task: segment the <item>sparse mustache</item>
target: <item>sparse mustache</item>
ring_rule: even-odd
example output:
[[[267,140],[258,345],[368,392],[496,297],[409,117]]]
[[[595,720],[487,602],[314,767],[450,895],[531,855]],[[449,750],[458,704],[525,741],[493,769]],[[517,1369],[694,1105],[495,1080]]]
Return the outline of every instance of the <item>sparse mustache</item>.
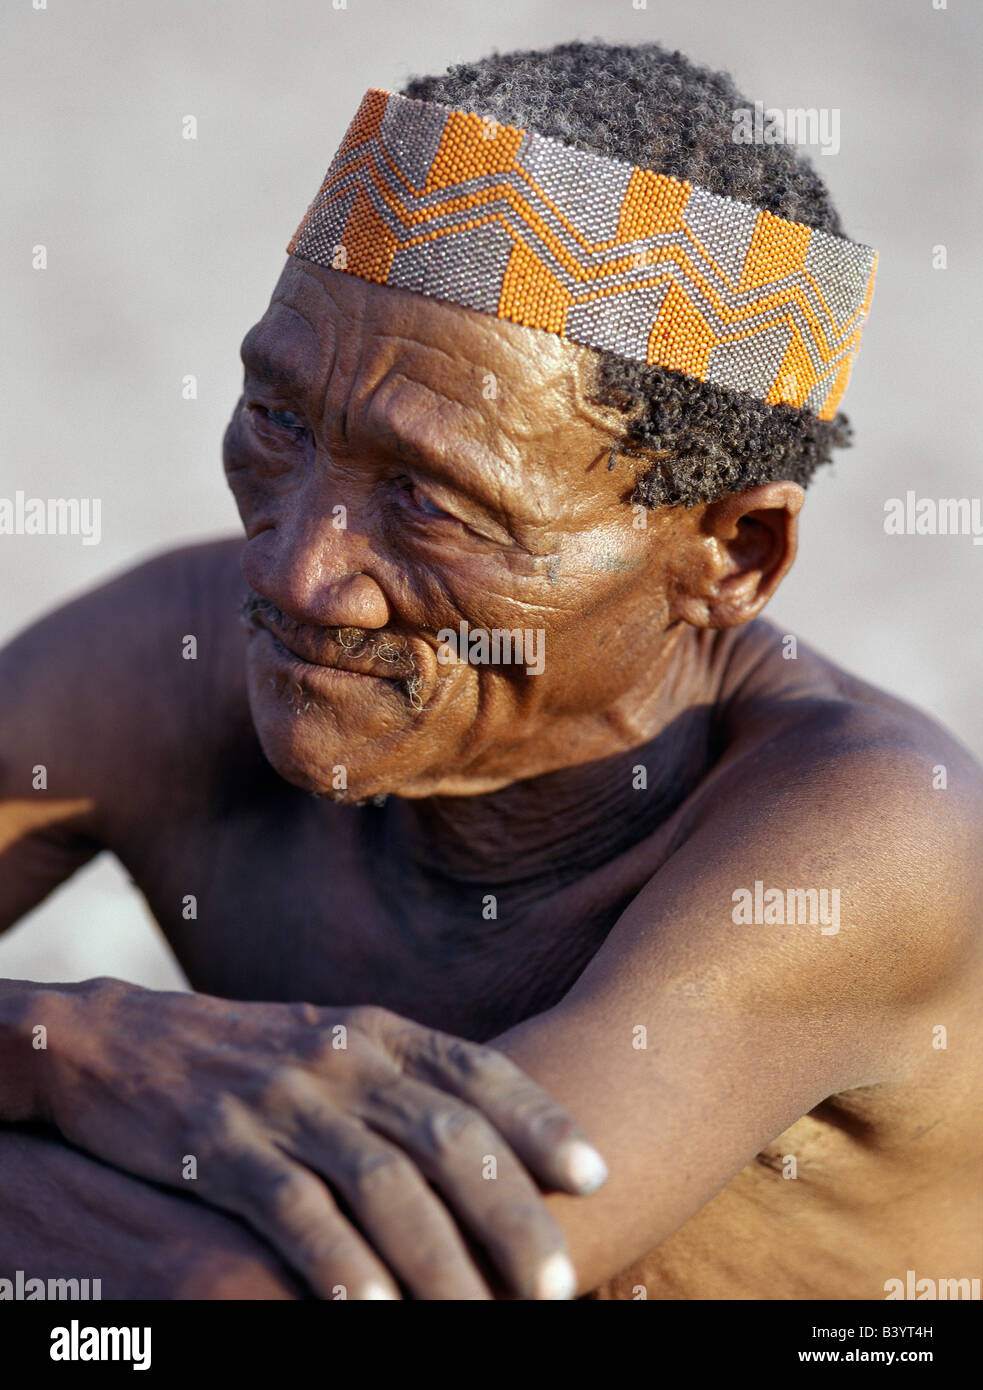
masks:
[[[284,613],[269,600],[255,593],[250,593],[244,598],[241,610],[242,616],[247,625],[252,625],[257,614],[263,614],[272,619],[276,626],[287,632],[299,626],[293,621],[288,619]],[[369,630],[352,627],[334,627],[330,626],[320,629],[321,633],[327,635],[346,651],[353,652],[364,647],[369,641]],[[397,650],[405,650],[405,644],[399,648],[391,637],[385,637],[385,643]]]
[[[339,648],[352,656],[373,658],[389,665],[403,664],[409,667],[409,673],[402,682],[414,708],[423,708],[418,699],[422,681],[418,673],[416,659],[407,642],[388,633],[348,626],[344,627],[327,627],[319,630],[336,643]],[[269,600],[251,591],[244,597],[241,607],[241,617],[247,626],[255,626],[258,614],[266,615],[282,632],[298,626],[289,620],[283,612]]]

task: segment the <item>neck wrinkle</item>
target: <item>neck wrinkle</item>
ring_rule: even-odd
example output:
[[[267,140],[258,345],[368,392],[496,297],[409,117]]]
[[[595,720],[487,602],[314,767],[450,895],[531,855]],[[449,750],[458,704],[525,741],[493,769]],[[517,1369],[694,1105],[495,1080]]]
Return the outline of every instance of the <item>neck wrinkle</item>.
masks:
[[[376,814],[377,847],[385,863],[398,864],[404,885],[407,865],[441,896],[459,891],[472,895],[477,885],[522,898],[557,889],[622,854],[657,829],[697,785],[715,755],[715,704],[723,667],[716,650],[721,633],[693,632],[693,641],[678,643],[662,680],[663,692],[657,731],[646,741],[630,747],[620,746],[609,756],[516,782],[491,793],[410,800],[392,796]],[[646,788],[636,788],[634,769],[640,765],[646,769]]]

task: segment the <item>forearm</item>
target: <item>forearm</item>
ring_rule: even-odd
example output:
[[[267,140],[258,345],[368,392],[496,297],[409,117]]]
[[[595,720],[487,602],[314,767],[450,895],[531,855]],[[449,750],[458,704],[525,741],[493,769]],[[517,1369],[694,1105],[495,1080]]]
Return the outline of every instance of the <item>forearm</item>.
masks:
[[[25,1128],[0,1130],[0,1278],[14,1280],[19,1269],[26,1278],[99,1280],[98,1293],[90,1283],[90,1297],[151,1299],[196,1298],[290,1299],[306,1295],[272,1250],[238,1221],[181,1195],[166,1192],[74,1150],[53,1136]]]
[[[100,1278],[102,1298],[295,1298],[307,1295],[270,1246],[236,1218],[183,1194],[166,1191],[70,1146],[48,1127],[56,1122],[54,1077],[59,1051],[77,1058],[84,1049],[98,1050],[124,993],[139,988],[113,979],[100,978],[76,983],[54,984],[0,980],[0,1278],[14,1279],[20,1269],[26,1278]]]
[[[95,993],[96,980],[76,984],[45,984],[21,980],[0,980],[0,1122],[50,1121],[48,1094],[50,1049],[61,1044],[60,1025],[64,1017],[64,1004],[72,996]]]
[[[803,1040],[800,1051],[788,1047],[789,1027],[774,1019],[750,1016],[743,1027],[741,1018],[664,995],[646,1000],[643,986],[633,1004],[584,994],[521,1024],[493,1042],[589,1131],[609,1165],[610,1177],[597,1193],[579,1200],[551,1192],[546,1203],[564,1232],[582,1295],[606,1282],[664,1242],[694,1216],[770,1141],[837,1088]],[[633,1027],[647,1022],[647,1047],[635,1049]]]

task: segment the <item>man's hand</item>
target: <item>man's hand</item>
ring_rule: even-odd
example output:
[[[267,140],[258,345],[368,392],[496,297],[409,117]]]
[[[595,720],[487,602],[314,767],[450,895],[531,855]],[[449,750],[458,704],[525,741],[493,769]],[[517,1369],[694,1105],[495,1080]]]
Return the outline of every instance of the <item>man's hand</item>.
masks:
[[[206,996],[157,993],[107,979],[80,986],[36,988],[32,1014],[48,1027],[40,1091],[46,1116],[71,1143],[133,1174],[178,1188],[245,1219],[321,1297],[397,1298],[401,1285],[419,1299],[491,1298],[493,1281],[522,1298],[571,1298],[577,1285],[562,1233],[536,1185],[572,1193],[590,1193],[605,1179],[604,1164],[575,1122],[513,1063],[496,1051],[425,1028],[379,1008],[323,1009],[308,1005],[235,1003]]]
[[[153,1185],[73,1149],[56,1136],[20,1126],[0,1130],[0,1278],[13,1280],[20,1269],[26,1278],[99,1280],[89,1296],[106,1300],[288,1300],[305,1298],[305,1289],[264,1240],[248,1229],[240,1220],[185,1195]]]

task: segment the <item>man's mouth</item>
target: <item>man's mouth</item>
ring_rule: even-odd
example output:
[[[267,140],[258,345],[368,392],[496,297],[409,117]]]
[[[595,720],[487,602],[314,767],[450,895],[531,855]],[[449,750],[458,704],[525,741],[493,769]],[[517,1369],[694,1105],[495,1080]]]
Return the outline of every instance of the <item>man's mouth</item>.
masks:
[[[413,655],[405,641],[393,638],[391,634],[351,628],[328,629],[315,634],[300,630],[285,630],[278,620],[282,615],[267,601],[251,595],[243,604],[243,616],[249,629],[267,632],[275,653],[281,661],[309,668],[311,675],[328,672],[385,680],[405,691],[414,707],[419,707],[418,702],[421,683]]]
[[[313,643],[300,634],[291,634],[289,639],[268,622],[259,617],[254,624],[267,630],[280,655],[289,660],[299,661],[312,667],[403,683],[412,673],[411,662],[401,653],[398,659],[386,660],[373,653],[371,643],[367,642],[347,649],[329,640],[324,640]]]

